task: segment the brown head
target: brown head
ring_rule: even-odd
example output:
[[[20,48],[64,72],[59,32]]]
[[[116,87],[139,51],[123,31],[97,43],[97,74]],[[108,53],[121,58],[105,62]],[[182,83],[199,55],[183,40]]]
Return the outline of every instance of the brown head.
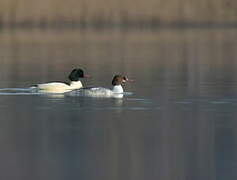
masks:
[[[127,81],[127,78],[125,76],[119,75],[115,75],[112,80],[112,84],[113,86],[120,85],[121,85]]]

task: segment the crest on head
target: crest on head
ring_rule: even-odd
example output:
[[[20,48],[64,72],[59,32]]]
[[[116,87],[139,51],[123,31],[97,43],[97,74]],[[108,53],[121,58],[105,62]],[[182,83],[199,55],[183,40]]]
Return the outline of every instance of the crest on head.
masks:
[[[112,80],[112,84],[113,86],[120,85],[126,82],[127,78],[121,75],[115,75]]]

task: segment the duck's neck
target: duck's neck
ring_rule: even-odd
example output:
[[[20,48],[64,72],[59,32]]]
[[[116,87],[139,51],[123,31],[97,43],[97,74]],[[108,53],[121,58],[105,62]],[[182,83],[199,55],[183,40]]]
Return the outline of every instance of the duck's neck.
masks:
[[[122,86],[120,85],[116,85],[115,87],[114,85],[112,91],[115,93],[123,93],[124,92]]]
[[[79,80],[77,81],[71,81],[70,83],[70,87],[73,89],[78,89],[83,87],[81,81]]]

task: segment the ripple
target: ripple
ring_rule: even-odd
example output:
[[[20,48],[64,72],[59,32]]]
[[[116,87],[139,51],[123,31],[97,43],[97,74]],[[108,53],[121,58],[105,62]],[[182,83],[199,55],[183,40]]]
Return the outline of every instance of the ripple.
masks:
[[[125,109],[137,111],[140,110],[138,111],[143,110],[149,110],[149,108],[145,107],[130,107]]]
[[[132,101],[147,101],[149,99],[139,98],[127,98],[127,100]]]
[[[193,102],[189,101],[178,101],[173,103],[180,104],[191,104]]]
[[[234,102],[226,101],[213,101],[210,103],[215,104],[230,104]]]

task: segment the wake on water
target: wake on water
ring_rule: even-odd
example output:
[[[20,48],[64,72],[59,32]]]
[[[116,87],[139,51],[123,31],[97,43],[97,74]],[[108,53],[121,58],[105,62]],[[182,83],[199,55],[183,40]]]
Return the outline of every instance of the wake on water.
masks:
[[[33,88],[29,87],[31,88],[0,88],[0,95],[27,95],[42,94],[38,92],[34,89],[36,88],[31,87]]]

